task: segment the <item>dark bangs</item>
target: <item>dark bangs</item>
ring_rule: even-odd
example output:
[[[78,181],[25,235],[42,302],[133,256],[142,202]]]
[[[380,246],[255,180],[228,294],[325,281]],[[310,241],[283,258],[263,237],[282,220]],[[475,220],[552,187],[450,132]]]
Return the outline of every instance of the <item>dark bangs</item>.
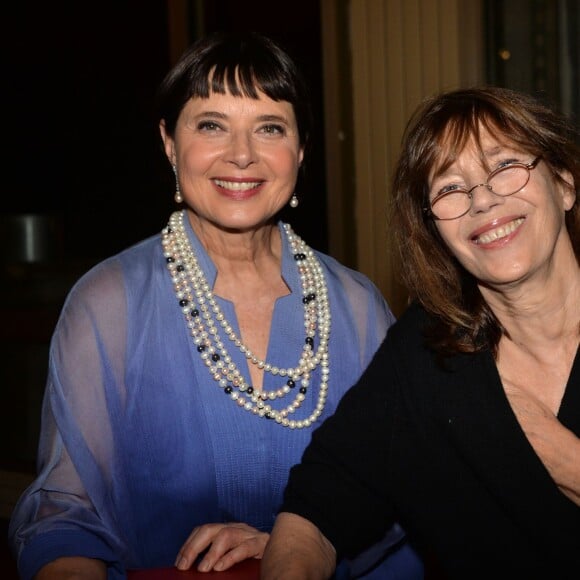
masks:
[[[503,102],[500,108],[491,95],[486,99],[480,97],[478,101],[468,97],[469,92],[465,91],[463,95],[456,95],[455,99],[450,98],[447,110],[442,110],[437,122],[442,128],[436,134],[436,145],[431,149],[430,176],[436,176],[446,171],[455,161],[469,143],[474,144],[479,153],[482,164],[489,172],[490,168],[487,164],[481,141],[483,132],[486,132],[500,143],[513,146],[533,156],[540,155],[544,152],[537,135],[530,128],[534,121],[521,111],[517,112]]]
[[[234,96],[241,96],[257,99],[259,89],[273,100],[294,103],[300,100],[299,93],[300,87],[295,86],[291,70],[292,64],[286,61],[285,55],[276,53],[273,44],[268,51],[264,46],[251,43],[245,39],[235,43],[231,41],[220,46],[192,72],[191,83],[191,97],[208,98],[211,93],[224,94],[228,92]]]
[[[226,34],[216,33],[194,43],[183,55],[177,64],[162,82],[157,95],[157,114],[159,120],[164,119],[168,133],[172,135],[181,110],[191,98],[208,98],[213,93],[226,94],[257,99],[259,90],[275,101],[287,101],[292,105],[296,116],[301,146],[307,145],[312,123],[309,95],[306,84],[296,66],[287,54],[271,40],[256,33]]]

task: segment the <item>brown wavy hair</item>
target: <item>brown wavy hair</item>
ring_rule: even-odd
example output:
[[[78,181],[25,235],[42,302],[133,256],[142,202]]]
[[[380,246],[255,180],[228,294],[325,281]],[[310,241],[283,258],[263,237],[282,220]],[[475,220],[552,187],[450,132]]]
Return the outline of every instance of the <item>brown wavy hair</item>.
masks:
[[[397,248],[400,252],[402,276],[412,299],[418,301],[438,321],[428,331],[428,342],[441,356],[490,348],[495,355],[499,341],[505,331],[481,295],[475,278],[461,266],[441,238],[433,220],[425,210],[428,205],[429,177],[449,167],[470,141],[481,149],[480,135],[483,129],[500,141],[514,145],[533,156],[540,156],[551,170],[554,178],[575,191],[576,201],[565,217],[566,225],[577,259],[580,255],[580,149],[577,143],[578,135],[571,121],[531,96],[505,88],[484,87],[450,91],[428,99],[416,111],[407,125],[393,183],[392,226]],[[573,180],[570,184],[561,177],[564,172],[571,174]]]

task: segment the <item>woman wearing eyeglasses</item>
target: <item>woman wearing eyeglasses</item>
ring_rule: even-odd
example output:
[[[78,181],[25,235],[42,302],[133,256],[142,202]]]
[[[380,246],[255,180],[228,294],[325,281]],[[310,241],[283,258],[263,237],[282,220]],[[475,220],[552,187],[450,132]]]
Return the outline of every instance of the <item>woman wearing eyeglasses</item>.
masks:
[[[555,113],[526,95],[498,88],[451,91],[429,100],[418,109],[407,130],[394,181],[394,225],[404,275],[413,303],[392,329],[358,384],[345,396],[336,413],[316,431],[300,465],[293,469],[282,508],[263,559],[262,576],[269,580],[330,577],[336,559],[379,537],[394,519],[401,522],[428,563],[437,567],[437,578],[579,579],[580,575],[580,358],[578,351],[580,324],[580,152],[574,142],[571,127]]]

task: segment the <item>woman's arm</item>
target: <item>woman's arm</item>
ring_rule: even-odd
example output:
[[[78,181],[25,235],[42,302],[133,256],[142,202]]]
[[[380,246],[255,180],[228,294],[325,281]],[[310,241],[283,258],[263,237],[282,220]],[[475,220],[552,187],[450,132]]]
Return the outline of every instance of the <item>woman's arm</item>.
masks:
[[[44,566],[35,577],[35,580],[106,580],[107,576],[107,569],[105,563],[100,560],[78,557],[67,557],[65,558],[60,558]]]
[[[38,457],[39,472],[36,479],[23,494],[11,517],[10,535],[23,577],[39,576],[40,569],[47,567],[46,575],[57,567],[52,577],[65,577],[61,569],[60,557],[99,558],[99,569],[106,562],[115,562],[124,549],[114,524],[116,517],[111,497],[112,469],[116,439],[104,383],[122,377],[124,353],[125,296],[121,274],[118,269],[99,267],[78,282],[69,294],[58,321],[51,343],[47,384],[44,395]],[[70,572],[71,579],[77,571],[76,565]]]
[[[280,513],[277,518],[264,554],[261,565],[261,580],[295,580],[299,578],[303,580],[325,580],[331,577],[335,569],[336,563],[336,552],[332,545],[314,524],[300,516],[290,513]]]

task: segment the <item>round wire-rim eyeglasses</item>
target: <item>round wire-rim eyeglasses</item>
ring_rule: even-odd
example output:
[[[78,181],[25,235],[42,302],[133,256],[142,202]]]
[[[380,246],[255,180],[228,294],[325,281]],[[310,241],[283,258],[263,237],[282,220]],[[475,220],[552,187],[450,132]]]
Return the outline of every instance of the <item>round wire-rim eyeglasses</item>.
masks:
[[[429,206],[422,209],[435,220],[445,221],[457,219],[468,213],[472,207],[473,201],[473,191],[480,187],[484,187],[494,194],[500,197],[508,197],[522,190],[528,184],[530,177],[530,173],[538,164],[543,156],[538,156],[533,161],[528,164],[517,162],[496,169],[490,172],[485,182],[477,184],[469,189],[454,189],[446,192],[440,193],[431,201]],[[518,168],[526,170],[527,174],[524,181],[515,189],[506,193],[494,191],[489,182],[502,173]],[[437,203],[450,195],[456,195],[459,194],[466,195],[469,199],[469,203],[466,209],[457,215],[450,217],[441,217],[437,215],[433,209]]]

